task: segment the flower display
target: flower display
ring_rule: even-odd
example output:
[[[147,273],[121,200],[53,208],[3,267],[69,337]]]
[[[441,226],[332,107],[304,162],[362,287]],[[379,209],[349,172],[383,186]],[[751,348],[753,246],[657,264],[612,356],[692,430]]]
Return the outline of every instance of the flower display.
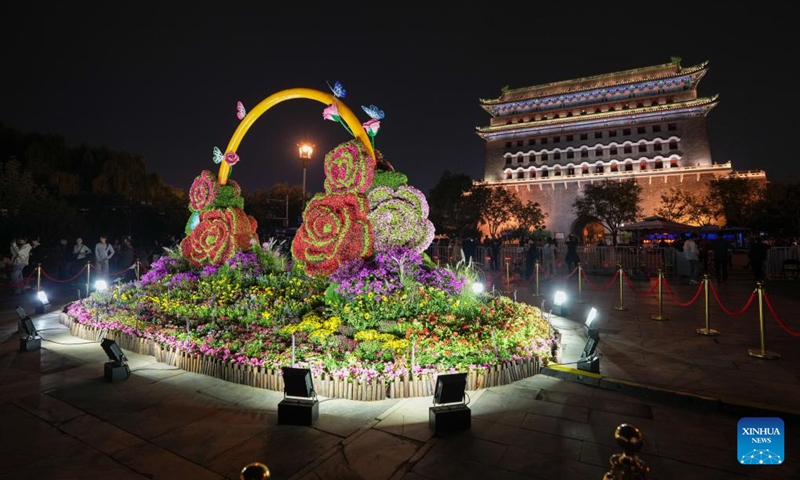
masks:
[[[309,203],[303,215],[303,222],[292,243],[292,254],[294,259],[303,266],[308,274],[332,274],[339,265],[347,261],[367,256],[372,253],[372,233],[367,216],[369,209],[368,202],[365,196],[352,193],[334,193],[325,195],[317,195]]]
[[[193,267],[200,267],[206,265],[220,264],[230,258],[238,250],[246,250],[250,248],[252,239],[257,241],[257,223],[255,219],[247,214],[240,208],[230,207],[223,209],[212,209],[201,213],[199,223],[181,243],[181,251],[183,255]]]
[[[203,170],[194,180],[189,191],[190,209],[196,212],[200,211],[211,205],[217,197],[219,185],[215,174],[208,170]]]
[[[324,188],[327,193],[350,192],[364,193],[371,187],[375,170],[375,163],[359,140],[355,139],[341,144],[326,154],[324,164],[325,175]]]
[[[418,189],[408,186],[401,186],[396,190],[389,187],[382,186],[372,189],[369,193],[370,212],[368,216],[374,232],[374,251],[383,252],[398,246],[406,247],[420,253],[427,249],[434,237],[435,229],[433,223],[427,218],[429,210],[426,198]]]
[[[380,128],[380,120],[372,119],[364,123],[363,126],[368,136],[372,137],[376,136]]]

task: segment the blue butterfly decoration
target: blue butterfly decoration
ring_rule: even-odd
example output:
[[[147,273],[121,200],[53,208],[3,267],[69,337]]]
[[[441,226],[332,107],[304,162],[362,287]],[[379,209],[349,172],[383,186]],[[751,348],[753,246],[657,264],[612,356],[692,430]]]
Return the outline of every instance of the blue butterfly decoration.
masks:
[[[376,105],[371,105],[368,107],[362,105],[362,109],[373,119],[378,120],[384,119],[385,115],[384,111],[379,109]]]
[[[326,81],[330,89],[336,98],[344,98],[346,95],[346,91],[340,81],[335,81],[333,85]]]
[[[213,150],[213,160],[215,164],[220,164],[224,157],[224,156],[219,148],[215,146]]]
[[[189,225],[189,229],[190,231],[195,229],[200,222],[199,213],[194,211],[190,217]]]

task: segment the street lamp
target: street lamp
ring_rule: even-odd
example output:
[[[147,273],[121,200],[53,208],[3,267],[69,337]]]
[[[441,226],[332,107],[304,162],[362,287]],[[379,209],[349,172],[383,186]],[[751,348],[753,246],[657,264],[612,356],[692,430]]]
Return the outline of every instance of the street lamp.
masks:
[[[310,162],[314,147],[314,145],[307,142],[303,142],[298,145],[298,150],[299,158],[302,163],[303,167],[302,188],[302,205],[301,214],[305,211],[306,197],[306,172],[309,161]]]

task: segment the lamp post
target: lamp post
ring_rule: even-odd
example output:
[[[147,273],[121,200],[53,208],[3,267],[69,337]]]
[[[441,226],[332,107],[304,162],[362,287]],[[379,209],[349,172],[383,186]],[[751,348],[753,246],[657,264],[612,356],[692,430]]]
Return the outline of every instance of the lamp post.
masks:
[[[315,146],[307,142],[303,142],[298,145],[298,150],[299,158],[302,163],[303,167],[302,188],[302,201],[301,216],[305,209],[306,197],[306,172],[309,161],[310,162],[314,147]]]

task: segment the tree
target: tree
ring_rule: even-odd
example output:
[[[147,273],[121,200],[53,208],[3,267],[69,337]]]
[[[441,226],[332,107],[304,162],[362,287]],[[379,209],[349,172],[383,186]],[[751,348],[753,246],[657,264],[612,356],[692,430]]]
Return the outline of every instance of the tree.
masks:
[[[514,220],[514,212],[519,211],[521,202],[519,198],[508,190],[501,187],[490,187],[484,184],[480,184],[473,189],[473,193],[479,199],[482,206],[480,210],[480,225],[487,225],[490,236],[495,237],[500,233],[500,228]]]
[[[441,176],[438,182],[430,191],[428,196],[429,212],[429,218],[435,227],[436,231],[451,236],[457,236],[462,237],[474,231],[479,223],[482,200],[482,192],[474,190],[472,178],[466,174],[456,174],[446,170]]]
[[[662,203],[660,207],[656,209],[656,214],[672,221],[703,226],[712,225],[715,223],[716,215],[716,211],[707,195],[704,196],[696,195],[689,191],[680,188],[672,187],[668,193],[660,195]]]
[[[764,201],[760,209],[763,213],[755,222],[754,226],[776,237],[800,237],[800,181],[794,180],[787,182],[770,183],[766,189]]]
[[[765,186],[758,181],[734,175],[714,179],[709,182],[709,191],[708,196],[711,204],[715,206],[717,216],[725,216],[726,226],[749,227],[760,214],[765,194]]]
[[[612,233],[613,245],[617,245],[619,227],[626,222],[635,222],[641,211],[640,203],[641,187],[634,179],[622,181],[616,181],[606,180],[601,182],[585,184],[582,194],[573,202],[573,212],[580,217],[588,217],[596,219]]]
[[[520,234],[530,235],[536,230],[544,227],[544,221],[547,216],[542,210],[539,203],[528,200],[524,205],[521,201],[514,205],[512,213],[516,220],[517,224],[517,228]]]

